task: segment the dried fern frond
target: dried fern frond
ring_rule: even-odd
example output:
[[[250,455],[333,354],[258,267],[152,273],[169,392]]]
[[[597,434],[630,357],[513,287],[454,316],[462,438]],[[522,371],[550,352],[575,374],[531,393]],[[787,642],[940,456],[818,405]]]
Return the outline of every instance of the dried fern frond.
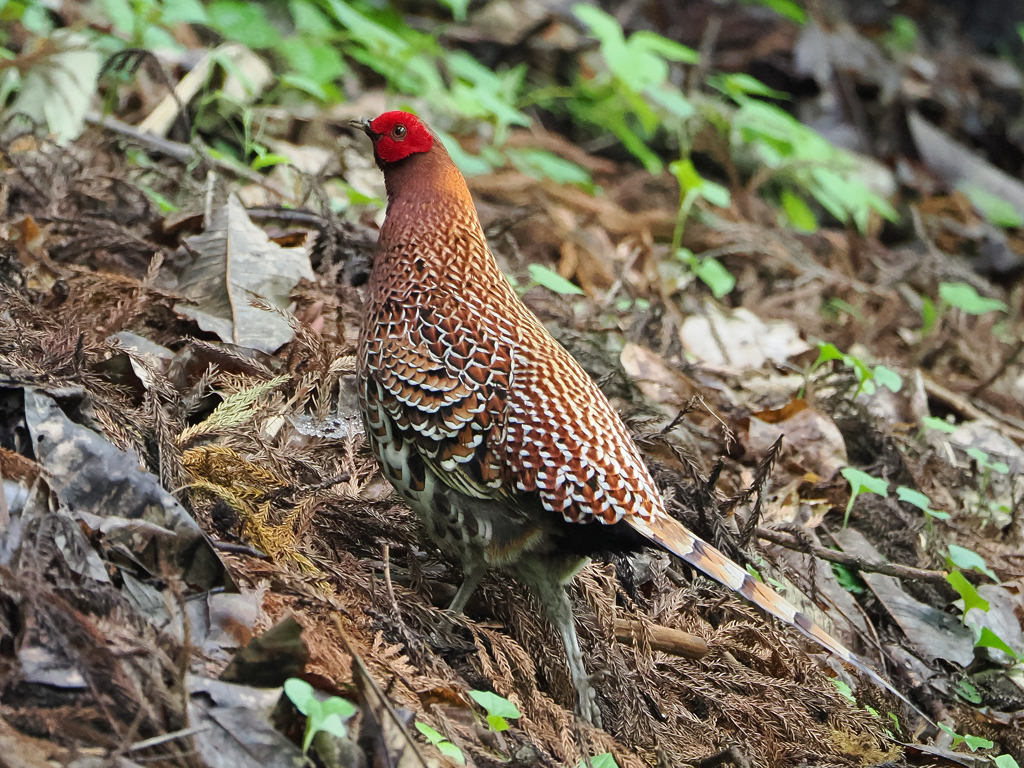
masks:
[[[224,399],[206,419],[198,424],[187,427],[176,437],[176,443],[181,446],[200,436],[220,434],[244,424],[254,418],[259,409],[258,404],[272,391],[290,380],[289,376],[282,375],[260,383],[231,395]]]

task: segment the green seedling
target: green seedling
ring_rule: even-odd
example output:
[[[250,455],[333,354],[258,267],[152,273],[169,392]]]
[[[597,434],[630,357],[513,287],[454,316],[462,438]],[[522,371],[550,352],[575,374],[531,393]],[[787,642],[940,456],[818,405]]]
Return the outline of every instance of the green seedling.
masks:
[[[839,361],[854,371],[858,379],[858,388],[853,395],[855,399],[862,391],[869,395],[874,394],[877,384],[881,385],[895,393],[900,391],[902,387],[902,380],[900,376],[890,369],[883,365],[872,367],[856,356],[843,353],[833,344],[825,342],[819,342],[819,356],[808,372],[808,376],[826,362],[833,361]]]
[[[676,253],[676,258],[687,265],[696,276],[709,287],[716,299],[720,299],[727,295],[735,288],[736,280],[730,272],[714,257],[699,257],[687,248],[680,248]]]
[[[528,268],[532,281],[522,288],[523,293],[536,285],[542,286],[556,293],[564,295],[584,295],[584,291],[576,285],[544,265],[533,263]]]
[[[949,305],[971,315],[981,315],[993,311],[1007,312],[1007,305],[1000,300],[981,296],[974,287],[966,283],[939,283],[939,298]]]
[[[952,746],[954,749],[961,744],[965,744],[973,753],[979,749],[990,749],[995,745],[992,741],[979,737],[970,735],[962,736],[956,733],[954,730],[940,722],[938,727],[952,737],[953,741]]]
[[[589,763],[591,768],[620,768],[611,753],[602,753],[590,758]],[[582,759],[576,768],[587,768],[587,761]]]
[[[888,481],[875,477],[852,467],[846,467],[841,470],[841,474],[851,485],[851,496],[846,509],[844,517],[843,528],[847,526],[850,513],[857,498],[862,492],[874,493],[886,498],[888,494]]]
[[[975,705],[980,705],[983,700],[978,690],[971,681],[965,678],[957,682],[955,690],[956,694],[965,700]]]
[[[946,576],[946,580],[960,596],[963,603],[963,609],[962,622],[966,624],[966,616],[969,611],[976,608],[984,612],[988,611],[990,607],[989,602],[980,596],[976,589],[964,576],[962,572],[956,570],[951,572]]]
[[[898,500],[906,502],[918,508],[930,518],[945,520],[950,518],[949,513],[933,510],[931,507],[931,502],[928,496],[918,491],[905,486],[900,486],[895,490]]]
[[[312,685],[298,678],[290,678],[284,682],[284,692],[299,711],[306,716],[306,725],[302,748],[304,755],[308,750],[316,733],[324,731],[340,738],[346,737],[347,731],[345,722],[356,713],[356,708],[351,702],[339,697],[332,697],[320,702]]]
[[[940,418],[928,416],[922,418],[922,424],[927,428],[932,429],[947,434],[954,434],[957,430],[958,426]]]
[[[975,461],[979,467],[988,472],[994,471],[1003,474],[1009,474],[1010,468],[1006,463],[998,461],[992,461],[988,453],[976,448],[970,448],[965,451],[967,455]]]
[[[999,580],[995,573],[988,567],[986,561],[974,551],[951,543],[948,547],[948,553],[947,562],[951,567],[955,567],[964,570],[975,570],[987,576],[997,583]]]
[[[487,711],[487,724],[494,732],[501,732],[509,729],[508,719],[517,719],[522,716],[517,707],[510,701],[492,692],[486,691],[473,690],[468,693],[474,701]]]
[[[433,728],[416,720],[415,726],[420,733],[426,738],[429,743],[437,748],[439,752],[460,765],[465,765],[466,761],[461,749],[450,741],[446,739],[443,735]]]

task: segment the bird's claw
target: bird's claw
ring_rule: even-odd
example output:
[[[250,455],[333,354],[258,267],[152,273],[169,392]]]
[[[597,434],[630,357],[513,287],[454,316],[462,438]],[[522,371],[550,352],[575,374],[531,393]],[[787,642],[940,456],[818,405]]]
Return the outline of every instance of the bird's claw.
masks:
[[[577,715],[594,727],[599,729],[603,728],[601,711],[598,705],[596,690],[589,683],[584,687],[582,685],[577,697]]]

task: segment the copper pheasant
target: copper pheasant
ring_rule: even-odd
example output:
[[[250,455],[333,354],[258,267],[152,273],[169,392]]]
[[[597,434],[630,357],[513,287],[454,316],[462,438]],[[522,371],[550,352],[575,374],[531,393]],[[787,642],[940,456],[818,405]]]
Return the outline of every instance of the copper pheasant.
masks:
[[[384,174],[388,205],[371,274],[358,346],[358,387],[366,434],[385,475],[420,517],[430,538],[462,567],[465,578],[450,608],[461,613],[482,576],[493,567],[508,572],[532,589],[564,642],[580,715],[595,724],[601,723],[595,692],[586,672],[565,587],[594,551],[634,548],[639,542],[661,546],[808,636],[892,690],[859,659],[781,597],[670,516],[634,442],[601,390],[519,299],[490,252],[465,180],[438,139],[415,115],[390,111],[374,119],[354,121],[373,141],[376,162]]]

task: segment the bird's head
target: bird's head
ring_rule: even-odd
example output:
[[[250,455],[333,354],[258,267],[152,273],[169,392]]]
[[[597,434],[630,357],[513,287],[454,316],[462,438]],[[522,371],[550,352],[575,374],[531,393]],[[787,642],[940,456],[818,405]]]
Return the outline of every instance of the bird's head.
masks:
[[[364,131],[373,142],[375,158],[382,170],[415,155],[429,152],[434,145],[435,137],[423,122],[413,114],[400,111],[389,111],[372,120],[363,119],[351,121],[353,125]]]

